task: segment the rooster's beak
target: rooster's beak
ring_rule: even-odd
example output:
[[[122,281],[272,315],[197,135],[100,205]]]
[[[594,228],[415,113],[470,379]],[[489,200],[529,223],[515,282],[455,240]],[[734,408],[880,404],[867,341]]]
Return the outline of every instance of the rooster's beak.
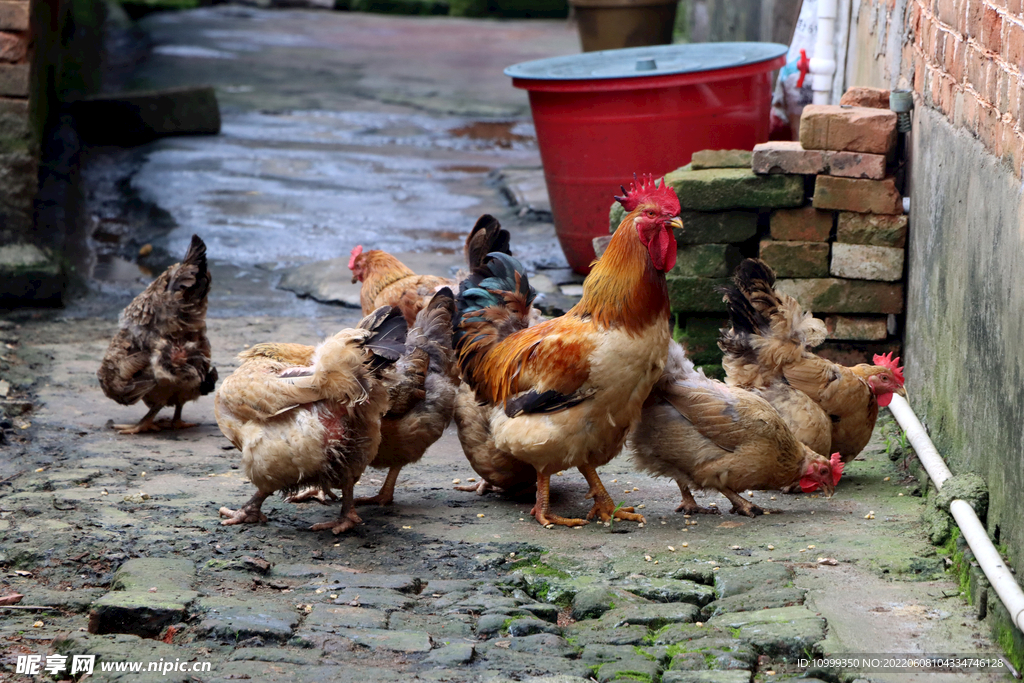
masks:
[[[685,229],[682,221],[680,218],[676,217],[669,222],[669,225],[674,229],[681,230]]]

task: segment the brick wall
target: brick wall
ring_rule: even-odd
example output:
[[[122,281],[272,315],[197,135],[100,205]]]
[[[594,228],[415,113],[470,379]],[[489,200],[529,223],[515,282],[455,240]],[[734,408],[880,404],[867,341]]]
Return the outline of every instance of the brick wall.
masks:
[[[30,9],[28,0],[0,0],[0,243],[6,243],[14,236],[31,228],[37,157],[37,146],[30,119],[29,103],[32,44],[29,31]]]
[[[1022,97],[1024,93],[1024,0],[908,0],[907,27],[914,38],[904,46],[903,69],[913,65],[913,89],[922,95],[925,104],[941,111],[949,122],[979,138],[987,149],[1010,164],[1016,177],[1021,178],[1024,161],[1024,129],[1021,124]]]

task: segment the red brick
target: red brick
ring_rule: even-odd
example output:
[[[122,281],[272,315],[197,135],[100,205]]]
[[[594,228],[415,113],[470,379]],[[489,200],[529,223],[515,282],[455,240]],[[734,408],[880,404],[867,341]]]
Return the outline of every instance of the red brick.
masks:
[[[1020,110],[1021,89],[1017,79],[1013,77],[1008,77],[1007,110],[1014,122],[1020,124]]]
[[[827,161],[827,171],[829,175],[852,178],[881,179],[885,177],[886,159],[884,155],[856,152],[836,151],[828,154]]]
[[[890,91],[886,89],[867,87],[851,87],[841,96],[840,105],[845,105],[874,108],[885,109],[889,109],[889,97]]]
[[[905,249],[867,245],[836,243],[833,247],[830,271],[831,276],[851,279],[892,282],[902,279],[905,255]]]
[[[825,242],[797,242],[762,240],[760,244],[760,250],[759,257],[771,266],[778,277],[819,278],[829,276],[829,244]]]
[[[825,318],[826,329],[830,339],[861,341],[877,341],[886,339],[888,335],[887,323],[888,316],[859,317],[831,315]]]
[[[908,220],[906,215],[889,215],[843,212],[838,212],[837,217],[837,228],[836,241],[840,243],[859,244],[900,248],[905,247]]]
[[[978,119],[980,106],[978,102],[976,93],[970,90],[963,91],[964,101],[964,118],[963,125],[973,134],[977,135]]]
[[[780,209],[772,212],[770,218],[770,234],[773,239],[787,241],[810,242],[828,242],[831,233],[834,213],[817,209],[811,206],[794,209]]]
[[[956,82],[961,82],[964,74],[966,45],[963,41],[954,39],[952,36],[950,38],[953,42],[952,46],[946,46],[944,69]]]
[[[1012,147],[1016,132],[1014,128],[1014,122],[1004,117],[1001,121],[1000,128],[1000,142],[998,155],[1002,158],[1012,162]]]
[[[989,60],[986,66],[986,81],[984,95],[988,103],[995,107],[998,99],[998,74],[1000,70],[999,65],[993,60]]]
[[[979,39],[980,37],[982,20],[984,12],[984,5],[982,0],[968,0],[965,28],[968,35],[973,38]]]
[[[995,8],[986,5],[983,10],[980,42],[989,50],[998,54],[1001,50],[1002,21],[1001,17]]]
[[[968,81],[978,93],[983,95],[985,91],[985,84],[988,62],[983,52],[972,46],[968,48],[968,52],[966,60]]]
[[[934,64],[941,66],[944,62],[944,55],[945,41],[948,33],[936,24],[935,33],[935,37],[932,43],[931,57]]]
[[[29,28],[29,3],[27,0],[23,1],[16,1],[0,0],[0,30],[21,31],[27,31]]]
[[[27,97],[29,93],[29,64],[24,64],[14,65],[0,64],[0,96],[6,96]]]
[[[815,208],[866,213],[895,214],[902,214],[902,200],[891,177],[883,180],[852,179],[820,175],[816,177],[815,190],[812,203]]]
[[[825,160],[825,153],[819,150],[804,150],[800,143],[796,141],[773,141],[754,145],[752,167],[755,174],[799,174],[814,175],[824,172],[826,167]]]
[[[1021,0],[1007,0],[1007,9],[1009,13],[1015,15],[1019,15],[1022,13],[1022,9],[1024,9],[1024,2]]]
[[[938,0],[935,4],[935,12],[941,22],[956,27],[957,13],[957,3],[953,0]]]
[[[1024,135],[1016,134],[1011,142],[1010,150],[1011,164],[1017,178],[1022,178],[1022,166],[1024,166]]]
[[[1009,88],[1010,78],[1008,72],[1000,66],[996,72],[996,90],[997,98],[996,105],[1001,115],[1009,112],[1009,105],[1010,93]]]
[[[1013,22],[1008,22],[1006,39],[1004,43],[1004,47],[1003,56],[1006,61],[1020,69],[1024,68],[1024,27],[1020,24]]]
[[[856,280],[846,280],[834,278],[822,278],[820,279],[779,279],[776,284],[778,290],[796,298],[803,308],[818,313],[903,313],[903,284]]]
[[[987,106],[981,106],[979,114],[979,121],[978,130],[979,136],[984,145],[990,150],[994,152],[997,147],[997,142],[1001,133],[1000,128],[1000,120],[997,112],[994,108]]]
[[[914,90],[919,93],[923,94],[925,79],[925,64],[923,59],[919,53],[915,53],[915,65],[914,78]]]
[[[863,152],[886,155],[894,148],[896,137],[896,115],[893,111],[861,107],[844,108],[837,105],[808,105],[803,110],[800,129],[800,141],[804,149],[825,149]]]
[[[28,57],[29,40],[29,36],[27,32],[10,32],[0,31],[0,62],[17,64],[26,62]]]

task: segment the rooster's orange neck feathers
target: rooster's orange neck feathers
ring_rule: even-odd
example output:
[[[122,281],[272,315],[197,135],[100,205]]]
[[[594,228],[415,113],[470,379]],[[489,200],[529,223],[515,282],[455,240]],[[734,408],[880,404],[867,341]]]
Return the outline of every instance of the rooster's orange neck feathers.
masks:
[[[654,267],[647,248],[641,241],[634,226],[634,221],[640,212],[635,210],[623,220],[604,253],[584,282],[582,299],[568,314],[581,317],[590,316],[597,325],[607,328],[618,327],[636,335],[659,320],[667,321],[669,314],[669,301],[665,276]]]

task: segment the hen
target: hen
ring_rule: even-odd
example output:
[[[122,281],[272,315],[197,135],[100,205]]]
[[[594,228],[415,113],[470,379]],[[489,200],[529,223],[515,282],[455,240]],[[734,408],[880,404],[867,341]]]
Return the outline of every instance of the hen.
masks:
[[[451,290],[446,287],[440,290],[416,316],[415,325],[407,335],[404,354],[388,373],[395,378],[389,389],[389,408],[381,423],[381,443],[370,466],[389,470],[385,481],[377,496],[357,499],[356,504],[392,504],[398,475],[403,467],[420,460],[428,448],[439,439],[451,421],[458,388],[458,375],[452,347],[453,320],[456,314],[454,296]]]
[[[105,395],[123,405],[132,405],[141,399],[150,410],[136,425],[114,425],[123,435],[158,430],[168,426],[173,429],[195,426],[180,420],[183,405],[213,391],[218,375],[211,362],[211,347],[206,335],[205,319],[211,279],[207,264],[205,243],[194,234],[189,249],[181,263],[170,266],[125,308],[120,317],[120,329],[111,342],[96,375]],[[153,421],[161,408],[172,405],[176,408],[169,425]]]
[[[830,461],[798,441],[777,412],[767,401],[751,392],[710,379],[696,369],[679,344],[671,341],[666,367],[645,405],[640,422],[629,438],[635,461],[641,469],[655,475],[674,478],[680,489],[683,501],[677,509],[686,513],[714,513],[718,510],[699,507],[690,490],[691,486],[716,489],[733,503],[732,513],[753,517],[762,514],[763,510],[736,493],[746,489],[780,489],[798,481],[806,487],[821,487],[830,496],[841,472],[841,464],[834,470]]]
[[[540,524],[583,525],[586,520],[556,516],[550,512],[549,485],[551,474],[576,466],[586,478],[594,504],[587,518],[644,520],[630,508],[617,508],[600,481],[596,468],[610,461],[619,452],[665,362],[669,337],[669,303],[665,274],[676,262],[676,245],[673,228],[680,228],[678,196],[663,182],[659,187],[649,175],[618,199],[629,212],[584,283],[582,300],[564,315],[529,327],[529,313],[534,294],[520,263],[506,254],[492,254],[460,287],[456,345],[462,377],[488,409],[495,447],[537,470],[537,497],[532,513]]]
[[[259,344],[238,355],[243,364],[223,382],[215,397],[216,418],[221,431],[242,453],[243,470],[258,491],[238,512],[222,507],[223,525],[267,521],[260,508],[267,497],[276,491],[291,492],[306,487],[342,489],[342,505],[338,521],[312,525],[313,530],[330,529],[336,534],[346,531],[361,521],[354,509],[353,486],[374,456],[381,441],[381,419],[388,408],[388,393],[380,374],[404,351],[405,322],[399,311],[384,306],[362,320],[358,328],[342,330],[316,347],[294,344]]]
[[[353,273],[352,282],[361,281],[360,300],[364,315],[383,305],[393,306],[401,310],[408,324],[412,326],[418,313],[437,290],[446,286],[455,290],[459,283],[455,280],[432,275],[418,275],[391,254],[378,250],[364,251],[360,244],[352,250],[348,266]],[[487,254],[493,252],[509,253],[509,234],[493,216],[485,214],[479,218],[467,239],[463,250],[470,272],[481,263]]]
[[[846,367],[817,356],[807,348],[815,342],[800,334],[800,321],[806,319],[797,301],[774,290],[775,275],[769,266],[757,259],[748,259],[741,263],[734,278],[737,290],[750,302],[750,308],[758,313],[768,324],[748,325],[749,329],[732,330],[737,337],[747,336],[743,343],[749,348],[736,362],[743,365],[755,364],[780,375],[791,387],[803,392],[822,408],[831,421],[831,435],[830,452],[839,452],[844,463],[853,460],[869,441],[878,415],[879,407],[889,405],[893,392],[905,396],[903,370],[890,354],[873,356],[874,365],[862,364]]]

